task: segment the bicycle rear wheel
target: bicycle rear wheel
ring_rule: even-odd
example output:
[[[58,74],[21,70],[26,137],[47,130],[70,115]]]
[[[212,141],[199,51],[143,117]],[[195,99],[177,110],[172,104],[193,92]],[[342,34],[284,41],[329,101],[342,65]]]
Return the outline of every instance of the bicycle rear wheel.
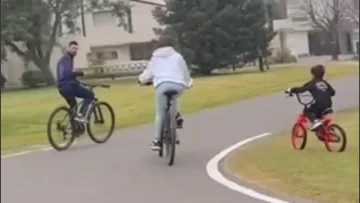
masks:
[[[87,129],[89,136],[94,143],[100,143],[98,144],[105,143],[112,135],[114,130],[115,124],[115,114],[111,106],[106,102],[97,102],[91,111],[91,113],[89,117],[89,123],[87,123]],[[98,129],[94,128],[97,127],[102,127]],[[93,124],[95,125],[90,125]]]
[[[324,142],[326,149],[330,152],[341,152],[345,151],[347,144],[347,138],[345,130],[340,126],[336,124],[330,124],[329,126],[325,127],[324,133],[326,133],[322,136],[324,137]],[[336,145],[336,144],[338,144],[337,148]]]
[[[72,119],[69,108],[65,106],[61,106],[59,107],[58,107],[50,114],[47,125],[47,136],[50,144],[54,149],[58,151],[62,151],[67,149],[71,146],[75,139],[75,136],[73,132],[73,126],[71,122]],[[58,143],[58,142],[59,140],[65,142],[61,144]],[[56,116],[61,115],[62,113],[63,115],[56,119]],[[55,129],[55,132],[53,132],[53,129]]]

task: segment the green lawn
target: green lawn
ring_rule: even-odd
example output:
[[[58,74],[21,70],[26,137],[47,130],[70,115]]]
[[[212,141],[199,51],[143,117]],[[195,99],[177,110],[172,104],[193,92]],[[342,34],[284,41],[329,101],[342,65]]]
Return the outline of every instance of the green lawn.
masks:
[[[246,70],[230,75],[197,78],[194,83],[194,87],[184,95],[181,101],[182,104],[181,109],[183,113],[198,111],[203,109],[220,105],[238,100],[269,93],[281,90],[290,86],[303,83],[309,76],[309,69],[305,67],[291,67],[277,68],[265,73],[261,73],[257,71]],[[1,125],[2,133],[1,138],[2,146],[2,153],[6,153],[20,150],[33,145],[38,145],[47,144],[46,131],[46,125],[49,114],[55,107],[65,103],[54,88],[44,88],[24,91],[7,92],[2,94],[1,103]],[[100,99],[108,101],[114,108],[116,115],[116,127],[121,128],[132,125],[152,121],[154,114],[154,110],[153,87],[139,87],[136,83],[122,82],[112,85],[111,89],[107,90],[97,90],[96,93]],[[356,74],[360,73],[357,65],[337,65],[328,65],[328,78],[332,78]]]
[[[346,130],[348,138],[348,145],[347,150],[343,153],[331,153],[327,152],[323,144],[315,139],[313,134],[309,134],[310,139],[307,146],[304,151],[294,151],[290,145],[290,132],[284,133],[279,136],[264,138],[232,153],[226,160],[226,169],[239,176],[244,177],[250,181],[269,189],[277,192],[305,198],[315,200],[322,203],[359,203],[359,108],[357,108],[335,114],[336,122],[342,126]]]

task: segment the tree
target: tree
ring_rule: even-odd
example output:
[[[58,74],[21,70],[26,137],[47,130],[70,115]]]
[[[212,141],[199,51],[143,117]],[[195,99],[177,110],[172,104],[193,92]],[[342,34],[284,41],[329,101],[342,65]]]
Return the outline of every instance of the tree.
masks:
[[[353,23],[357,25],[358,28],[359,26],[359,1],[357,0],[347,0],[348,2],[348,12],[347,14],[349,18],[350,18]]]
[[[328,38],[332,46],[332,60],[338,60],[339,48],[339,35],[338,31],[339,29],[339,25],[346,20],[348,12],[349,7],[348,0],[299,0],[297,7],[306,15],[308,16],[310,20],[313,27],[320,30],[324,32]]]
[[[2,49],[6,46],[23,58],[34,63],[44,74],[48,85],[53,85],[55,82],[54,77],[50,69],[50,60],[53,49],[57,44],[57,40],[61,35],[61,29],[63,25],[67,26],[69,33],[73,33],[79,30],[76,21],[80,14],[81,8],[86,7],[86,9],[112,9],[113,13],[119,18],[123,18],[126,3],[119,1],[114,2],[93,0],[84,2],[75,0],[15,0],[2,0],[1,38],[2,37],[1,43]],[[2,53],[2,59],[6,59],[6,55]],[[119,21],[125,23],[124,19]],[[3,14],[5,18],[3,23]],[[124,23],[120,25],[124,27]]]
[[[235,64],[240,61],[244,61],[246,57],[254,48],[254,32],[260,30],[259,27],[263,27],[265,23],[263,19],[265,14],[262,0],[255,0],[251,1],[243,0],[167,0],[165,8],[158,7],[153,11],[153,15],[163,28],[155,28],[156,34],[170,34],[177,38],[180,50],[189,64],[195,65],[197,68],[193,70],[207,75],[211,74],[212,70],[225,67]]]

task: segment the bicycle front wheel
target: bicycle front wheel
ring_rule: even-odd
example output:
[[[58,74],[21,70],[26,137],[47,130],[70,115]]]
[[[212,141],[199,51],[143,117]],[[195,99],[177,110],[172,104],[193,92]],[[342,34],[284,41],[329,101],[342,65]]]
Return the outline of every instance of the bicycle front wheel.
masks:
[[[75,136],[73,132],[73,125],[72,127],[71,122],[70,109],[65,106],[61,106],[59,107],[58,107],[50,114],[47,125],[47,136],[50,144],[54,149],[58,151],[62,151],[67,149],[71,146],[75,139]]]
[[[168,120],[169,118],[169,123],[167,131],[166,143],[166,149],[167,153],[166,153],[168,160],[168,165],[171,166],[174,164],[176,149],[177,137],[176,126],[177,128],[175,116],[169,113]]]
[[[106,102],[100,102],[95,104],[89,117],[89,121],[87,124],[87,131],[91,140],[95,142],[96,143],[104,143],[112,136],[115,126],[115,114],[112,107]]]

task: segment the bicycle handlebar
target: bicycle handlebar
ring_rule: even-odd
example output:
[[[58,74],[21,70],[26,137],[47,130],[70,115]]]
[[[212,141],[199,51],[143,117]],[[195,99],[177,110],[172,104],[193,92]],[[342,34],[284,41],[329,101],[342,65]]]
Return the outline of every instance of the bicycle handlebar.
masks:
[[[153,84],[153,82],[141,83],[139,80],[138,83],[140,86],[149,86]]]
[[[287,94],[289,98],[290,97],[291,97],[295,94],[298,101],[298,102],[304,106],[307,106],[313,102],[306,103],[302,102],[300,98],[300,95],[297,93],[292,93],[287,90],[285,90],[285,94]],[[310,95],[302,95],[304,96],[313,97]]]

